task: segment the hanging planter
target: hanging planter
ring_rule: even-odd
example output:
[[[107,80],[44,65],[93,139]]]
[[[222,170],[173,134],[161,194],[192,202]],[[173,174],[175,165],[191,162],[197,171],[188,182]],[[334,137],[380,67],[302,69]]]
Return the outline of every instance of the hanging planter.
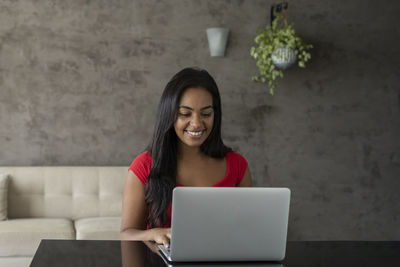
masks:
[[[207,34],[208,42],[209,43],[210,55],[213,57],[219,56],[223,57],[225,54],[225,50],[229,33],[229,29],[227,28],[223,28],[218,27],[214,28],[209,28],[206,30]]]
[[[287,47],[277,47],[273,53],[271,54],[271,58],[274,65],[279,68],[281,69],[285,69],[289,67],[295,63],[296,61],[296,57],[295,50]]]
[[[308,52],[313,46],[304,42],[300,37],[296,35],[295,31],[292,24],[287,25],[286,16],[286,9],[283,9],[283,15],[280,13],[274,13],[275,17],[270,25],[267,26],[258,30],[258,34],[255,39],[255,43],[259,46],[255,47],[251,47],[250,52],[251,56],[256,60],[256,64],[259,70],[259,75],[252,77],[253,81],[259,82],[268,83],[269,90],[271,95],[274,95],[274,90],[278,85],[277,77],[283,78],[283,70],[294,64],[297,59],[298,66],[304,68],[306,63],[311,57],[310,53]]]

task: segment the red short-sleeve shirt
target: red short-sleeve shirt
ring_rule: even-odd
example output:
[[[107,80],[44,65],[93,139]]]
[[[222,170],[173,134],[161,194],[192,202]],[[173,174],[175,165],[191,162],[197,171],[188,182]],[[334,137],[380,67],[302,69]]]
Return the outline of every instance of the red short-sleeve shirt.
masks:
[[[235,152],[229,152],[226,154],[227,164],[227,172],[225,177],[217,183],[212,186],[214,187],[234,187],[239,185],[243,178],[248,164],[244,157],[239,154]],[[152,159],[149,152],[145,151],[135,158],[129,168],[132,172],[136,175],[143,185],[146,185],[148,175],[149,175],[152,163]],[[171,218],[172,214],[172,202],[167,210],[167,213],[169,220],[165,227],[170,227]],[[184,185],[177,184],[177,186],[182,186]]]

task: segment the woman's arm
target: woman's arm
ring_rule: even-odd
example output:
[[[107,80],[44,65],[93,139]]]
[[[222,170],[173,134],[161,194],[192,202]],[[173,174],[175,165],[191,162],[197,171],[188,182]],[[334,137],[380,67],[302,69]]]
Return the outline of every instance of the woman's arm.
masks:
[[[238,186],[241,187],[252,187],[252,183],[251,174],[249,169],[247,166],[247,168],[244,175],[242,180]]]
[[[169,244],[171,232],[170,228],[155,228],[146,230],[146,219],[147,211],[145,200],[145,188],[136,175],[129,170],[124,187],[122,209],[122,216],[120,232],[120,240],[131,240],[154,241],[160,244]]]

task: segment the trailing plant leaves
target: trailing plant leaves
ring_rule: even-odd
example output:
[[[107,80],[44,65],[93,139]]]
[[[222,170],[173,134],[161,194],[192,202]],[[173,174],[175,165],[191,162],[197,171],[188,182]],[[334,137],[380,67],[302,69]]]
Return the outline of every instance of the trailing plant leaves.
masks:
[[[274,90],[278,85],[278,77],[283,78],[283,72],[281,69],[277,69],[273,63],[271,57],[272,53],[279,47],[286,47],[294,50],[294,52],[298,59],[298,66],[304,68],[306,63],[311,57],[310,53],[307,51],[314,47],[313,46],[304,42],[299,36],[297,36],[292,24],[287,25],[283,25],[282,21],[283,17],[280,13],[275,13],[275,18],[270,26],[269,24],[263,28],[258,28],[257,35],[254,40],[258,47],[250,47],[250,55],[256,60],[256,64],[259,70],[259,75],[253,76],[252,80],[257,82],[268,83],[269,90],[271,95],[274,95]]]

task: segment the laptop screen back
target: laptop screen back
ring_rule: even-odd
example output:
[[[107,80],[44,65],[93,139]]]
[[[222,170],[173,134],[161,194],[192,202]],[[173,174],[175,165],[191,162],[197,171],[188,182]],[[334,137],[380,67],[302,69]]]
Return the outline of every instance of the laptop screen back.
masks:
[[[245,261],[282,260],[285,255],[290,196],[290,190],[286,188],[223,188],[201,187],[176,187],[173,193],[171,254],[172,261]]]

